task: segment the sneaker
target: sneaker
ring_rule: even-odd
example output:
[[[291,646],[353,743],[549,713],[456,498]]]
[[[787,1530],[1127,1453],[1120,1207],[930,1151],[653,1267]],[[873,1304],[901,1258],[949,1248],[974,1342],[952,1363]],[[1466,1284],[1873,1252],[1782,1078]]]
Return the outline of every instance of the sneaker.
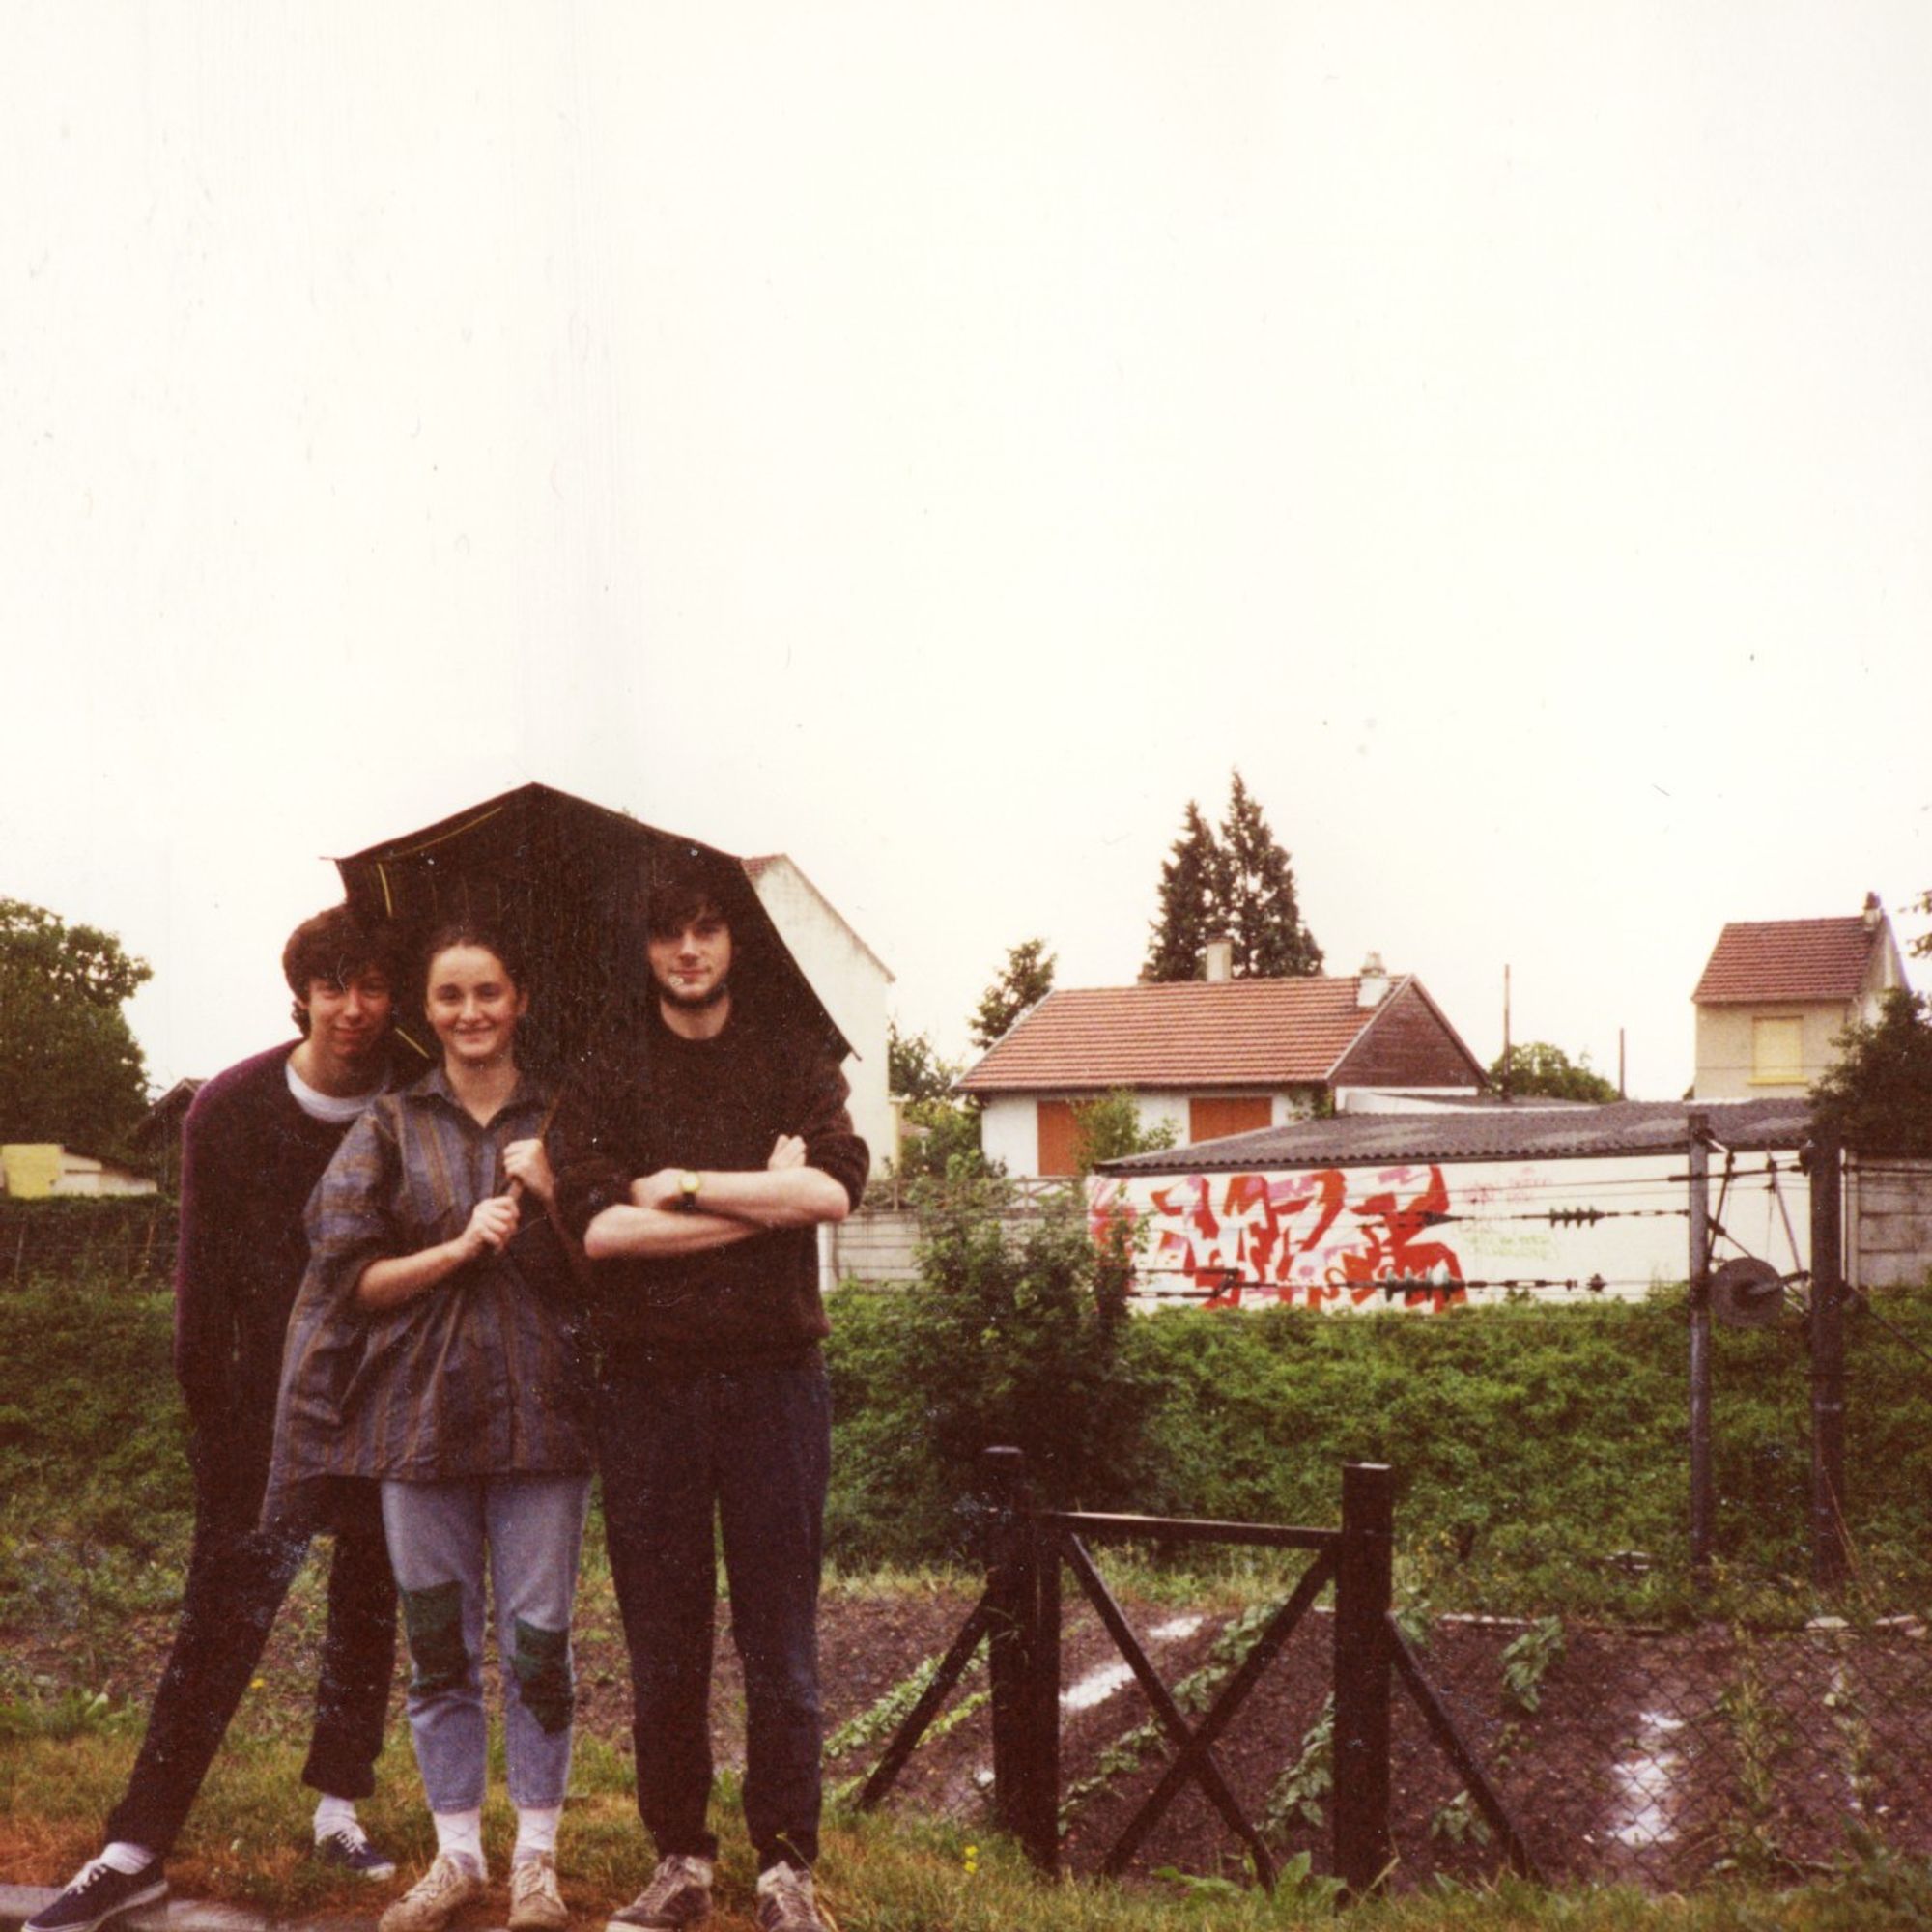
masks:
[[[393,1877],[397,1868],[394,1861],[373,1844],[358,1823],[338,1828],[315,1841],[315,1858],[323,1864],[373,1882],[384,1881]]]
[[[115,1916],[165,1898],[168,1889],[161,1860],[156,1857],[134,1874],[120,1872],[98,1859],[88,1861],[54,1900],[29,1919],[22,1932],[93,1932]]]
[[[607,1932],[636,1932],[636,1928],[645,1928],[647,1932],[670,1932],[701,1922],[710,1913],[713,1868],[711,1861],[695,1855],[671,1855],[661,1860],[650,1882],[639,1895],[607,1922]]]
[[[440,1853],[422,1878],[384,1912],[379,1921],[379,1932],[440,1932],[461,1907],[483,1894],[485,1888],[483,1876],[471,1868],[468,1861],[448,1853]]]
[[[810,1872],[782,1862],[769,1868],[757,1877],[755,1917],[760,1932],[831,1932],[827,1919],[821,1916],[815,1897],[813,1882]]]
[[[507,1921],[508,1932],[560,1932],[568,1925],[569,1914],[561,1896],[554,1857],[543,1855],[514,1863],[509,1877],[510,1904]]]

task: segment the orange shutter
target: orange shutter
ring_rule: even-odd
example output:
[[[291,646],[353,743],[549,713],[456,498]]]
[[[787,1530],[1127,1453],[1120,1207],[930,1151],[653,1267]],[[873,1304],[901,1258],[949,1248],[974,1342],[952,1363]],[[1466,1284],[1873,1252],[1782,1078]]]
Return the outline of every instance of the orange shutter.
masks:
[[[1272,1105],[1268,1095],[1231,1097],[1194,1098],[1189,1101],[1189,1143],[1256,1130],[1271,1124]]]
[[[1072,1103],[1059,1100],[1037,1101],[1037,1174],[1043,1177],[1070,1177],[1078,1172],[1078,1131]]]

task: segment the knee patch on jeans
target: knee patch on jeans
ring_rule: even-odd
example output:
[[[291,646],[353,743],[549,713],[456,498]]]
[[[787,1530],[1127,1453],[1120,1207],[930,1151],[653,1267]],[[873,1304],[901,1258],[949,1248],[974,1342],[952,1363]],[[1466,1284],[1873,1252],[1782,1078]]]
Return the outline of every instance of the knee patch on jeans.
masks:
[[[567,1631],[544,1629],[515,1617],[512,1666],[522,1701],[546,1735],[556,1735],[571,1725],[575,1701]]]
[[[414,1695],[429,1696],[458,1689],[468,1680],[469,1662],[462,1631],[462,1584],[453,1581],[401,1592],[409,1651],[413,1668],[411,1690]]]

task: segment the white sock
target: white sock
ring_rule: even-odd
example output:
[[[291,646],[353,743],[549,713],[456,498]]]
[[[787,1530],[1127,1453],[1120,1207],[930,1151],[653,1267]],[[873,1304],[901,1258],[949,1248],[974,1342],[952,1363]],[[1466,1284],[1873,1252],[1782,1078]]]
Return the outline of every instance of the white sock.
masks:
[[[358,1825],[355,1802],[325,1793],[317,1804],[314,1819],[314,1835],[318,1844],[338,1831],[355,1832]]]
[[[512,1856],[512,1864],[533,1861],[544,1856],[554,1858],[561,1806],[537,1808],[517,1807],[518,1830]]]
[[[155,1861],[156,1855],[146,1847],[130,1841],[113,1841],[108,1844],[99,1858],[100,1862],[125,1875],[133,1875]]]
[[[487,1876],[481,1837],[481,1812],[479,1808],[458,1812],[436,1812],[432,1814],[437,1835],[439,1854],[452,1854],[465,1860],[479,1876]]]

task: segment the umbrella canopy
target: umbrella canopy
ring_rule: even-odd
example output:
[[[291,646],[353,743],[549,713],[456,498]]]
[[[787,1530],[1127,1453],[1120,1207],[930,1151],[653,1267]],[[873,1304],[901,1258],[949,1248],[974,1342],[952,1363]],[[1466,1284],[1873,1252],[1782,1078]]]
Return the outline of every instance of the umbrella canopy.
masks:
[[[335,861],[349,902],[366,915],[399,922],[419,940],[452,918],[476,917],[497,924],[525,950],[532,981],[531,1010],[522,1033],[527,1058],[560,1075],[576,1069],[609,1035],[638,1029],[653,996],[645,947],[644,908],[655,880],[694,860],[712,862],[733,937],[732,997],[825,1043],[841,1059],[851,1050],[785,945],[737,858],[543,784],[532,783],[463,810],[430,826]],[[398,1004],[402,1033],[430,1057],[414,990]]]

